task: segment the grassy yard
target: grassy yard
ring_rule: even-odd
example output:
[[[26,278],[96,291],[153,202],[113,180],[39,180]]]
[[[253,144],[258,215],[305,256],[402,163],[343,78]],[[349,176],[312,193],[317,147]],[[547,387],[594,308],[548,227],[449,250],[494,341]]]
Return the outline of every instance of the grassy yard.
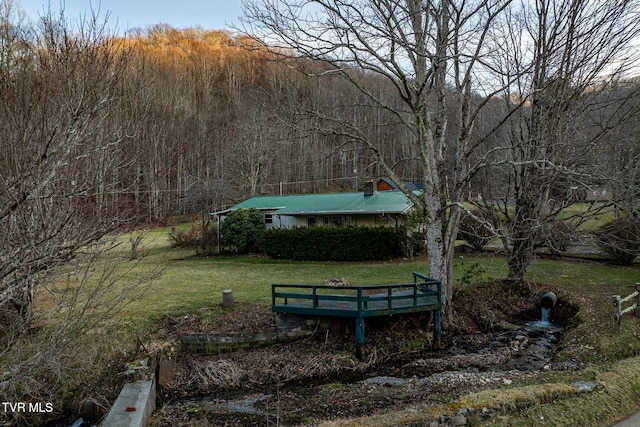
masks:
[[[407,282],[412,280],[411,272],[416,271],[428,274],[428,264],[425,258],[408,259],[380,262],[347,263],[325,262],[298,262],[267,259],[261,256],[241,256],[195,257],[192,251],[168,247],[168,228],[159,228],[146,235],[141,250],[147,254],[140,264],[149,267],[160,262],[165,268],[161,276],[144,298],[129,305],[126,310],[128,316],[141,318],[154,317],[166,314],[177,315],[217,305],[221,302],[222,292],[227,289],[232,289],[236,300],[251,303],[270,304],[272,283],[319,283],[330,278],[344,278],[355,285],[381,284]],[[640,270],[636,267],[621,267],[590,260],[555,260],[535,259],[528,273],[528,280],[545,284],[554,290],[560,290],[564,287],[578,288],[585,293],[599,295],[608,300],[610,295],[633,292],[635,281],[640,281]],[[476,255],[457,256],[454,262],[454,274],[457,282],[464,282],[467,286],[505,277],[508,272],[504,256]],[[122,251],[126,252],[128,245],[127,240],[123,240]]]
[[[134,271],[149,270],[160,264],[163,268],[161,274],[142,298],[131,301],[124,311],[127,320],[137,324],[155,321],[163,315],[178,316],[206,308],[211,309],[220,306],[223,290],[231,289],[237,302],[269,305],[271,301],[271,284],[320,283],[327,279],[344,278],[354,285],[383,284],[410,282],[412,270],[428,274],[428,264],[425,258],[406,259],[378,262],[345,263],[327,262],[299,262],[268,259],[262,256],[234,256],[196,257],[192,251],[170,247],[168,237],[169,227],[147,231],[139,251],[146,256],[137,261],[126,261],[124,265],[130,264]],[[530,267],[527,278],[532,282],[543,284],[556,293],[562,294],[564,289],[573,293],[601,299],[603,303],[596,305],[602,316],[611,314],[611,296],[615,294],[625,295],[634,291],[634,283],[640,281],[640,269],[636,267],[622,267],[591,260],[568,259],[564,260],[537,258]],[[463,255],[455,256],[454,273],[457,287],[466,287],[505,278],[507,274],[506,258],[496,255]],[[131,246],[126,235],[116,251],[120,257],[126,257]],[[40,296],[39,305],[46,307],[51,303],[45,294]]]
[[[640,266],[621,267],[590,259],[550,259],[539,257],[534,260],[527,277],[529,281],[542,285],[581,308],[578,314],[580,324],[565,334],[563,346],[557,356],[558,360],[577,361],[589,365],[588,371],[563,373],[549,372],[541,377],[543,383],[531,385],[542,389],[541,395],[546,396],[545,388],[554,383],[566,384],[576,379],[591,379],[605,383],[607,392],[564,401],[536,404],[521,413],[494,419],[495,424],[509,426],[545,425],[544,420],[556,419],[560,425],[600,425],[596,414],[603,420],[613,420],[620,414],[636,410],[635,389],[637,381],[621,387],[614,383],[621,377],[640,376],[640,370],[634,370],[621,361],[640,353],[640,321],[629,314],[624,317],[622,332],[615,332],[612,327],[612,294],[627,295],[635,290],[635,282],[640,282]],[[270,304],[270,284],[275,283],[319,283],[328,278],[345,278],[353,284],[376,284],[412,281],[411,271],[428,273],[427,261],[423,258],[361,263],[297,262],[272,260],[259,256],[232,256],[205,258],[194,258],[191,252],[167,248],[160,229],[150,241],[157,242],[147,262],[157,262],[161,257],[167,268],[148,296],[127,308],[131,317],[153,318],[165,314],[175,315],[220,306],[223,290],[232,288],[237,302]],[[502,256],[464,254],[455,258],[454,269],[457,290],[504,278],[507,273],[506,259]],[[363,425],[374,425],[373,420],[365,419]],[[559,410],[563,412],[562,421],[555,413]]]
[[[136,271],[150,270],[159,264],[165,268],[143,297],[131,301],[117,320],[118,331],[125,333],[129,331],[141,334],[155,325],[158,319],[165,315],[180,316],[206,309],[208,317],[223,312],[220,308],[223,290],[232,289],[237,303],[270,305],[272,283],[320,283],[326,279],[343,278],[356,285],[412,282],[412,270],[428,274],[427,260],[423,258],[405,259],[381,262],[349,263],[321,262],[294,262],[268,259],[262,256],[239,256],[197,257],[189,250],[171,248],[168,239],[169,228],[158,228],[146,234],[139,252],[146,255],[137,261],[126,261],[121,265],[133,267],[132,278]],[[627,295],[635,290],[634,282],[640,282],[640,266],[621,267],[594,260],[535,258],[528,274],[528,280],[540,284],[581,308],[578,313],[579,325],[565,334],[563,347],[558,354],[559,359],[583,362],[590,366],[587,376],[598,379],[623,359],[640,354],[640,320],[626,314],[622,333],[612,329],[612,294]],[[502,255],[457,255],[454,261],[455,289],[459,291],[507,277],[506,260]],[[521,421],[512,423],[515,418],[508,418],[503,425],[532,425],[530,412],[525,412]],[[622,396],[603,396],[602,402],[596,404],[589,398],[587,406],[603,405],[604,409]],[[548,376],[548,382],[565,381],[577,373],[559,374],[551,372]],[[130,246],[126,235],[115,254],[126,259]],[[51,304],[46,294],[40,294],[36,304],[45,307]],[[619,410],[628,411],[635,409],[633,399],[627,399]],[[554,405],[537,407],[548,418],[554,412]],[[577,420],[586,409],[577,409],[572,415]],[[630,373],[626,371],[622,375],[640,375],[640,368]],[[571,401],[578,408],[583,403]],[[586,421],[583,425],[599,425]]]

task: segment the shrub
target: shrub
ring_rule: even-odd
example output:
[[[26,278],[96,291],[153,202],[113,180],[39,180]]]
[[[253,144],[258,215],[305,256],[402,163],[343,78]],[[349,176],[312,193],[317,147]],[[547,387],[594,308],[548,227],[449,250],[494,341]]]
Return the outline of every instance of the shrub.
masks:
[[[192,225],[189,229],[183,230],[176,229],[175,227],[171,229],[168,236],[170,241],[171,247],[186,248],[191,248],[200,236],[200,226]]]
[[[402,255],[406,234],[404,229],[396,230],[391,228],[381,227],[372,228],[366,227],[310,227],[306,228],[286,229],[272,229],[264,231],[262,240],[264,252],[270,257],[277,258],[300,260],[345,261],[358,261],[393,258]]]
[[[548,248],[553,253],[559,254],[566,251],[568,247],[574,239],[575,235],[575,229],[571,224],[563,220],[553,220],[544,224],[539,239],[536,243],[536,246],[543,246]]]
[[[258,209],[253,208],[247,209],[238,209],[229,213],[221,224],[221,242],[226,246],[230,246],[235,248],[237,252],[246,252],[257,249],[260,237],[265,228],[264,218]]]
[[[178,230],[173,227],[169,234],[169,240],[172,247],[177,247],[193,249],[197,255],[211,255],[217,252],[219,237],[217,227],[208,220],[200,225],[195,224],[186,230]]]
[[[466,214],[460,219],[458,234],[458,239],[465,241],[468,244],[476,251],[482,251],[488,242],[494,237],[494,233],[486,227],[488,225],[475,218],[482,218],[482,213],[478,211],[471,211],[472,215]]]
[[[422,231],[414,231],[407,234],[405,246],[404,250],[406,256],[416,256],[426,251],[426,232]]]
[[[218,252],[218,247],[219,237],[217,227],[213,226],[212,224],[208,222],[202,226],[200,230],[200,234],[193,247],[198,255],[212,255]]]
[[[596,242],[600,249],[610,257],[617,263],[623,265],[628,265],[632,264],[635,258],[640,255],[640,220],[627,218],[610,221],[601,227],[593,233]]]

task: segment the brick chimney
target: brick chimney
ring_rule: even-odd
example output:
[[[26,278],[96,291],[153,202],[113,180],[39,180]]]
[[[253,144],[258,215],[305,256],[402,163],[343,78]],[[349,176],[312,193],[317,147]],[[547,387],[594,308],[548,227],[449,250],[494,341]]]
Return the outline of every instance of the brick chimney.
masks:
[[[371,179],[370,181],[367,181],[364,185],[364,197],[373,195],[374,191],[374,183]]]

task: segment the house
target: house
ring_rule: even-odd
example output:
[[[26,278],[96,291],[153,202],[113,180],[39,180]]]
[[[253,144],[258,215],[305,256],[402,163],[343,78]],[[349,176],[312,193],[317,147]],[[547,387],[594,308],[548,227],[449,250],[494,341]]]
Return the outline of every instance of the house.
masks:
[[[373,185],[365,186],[365,192],[350,192],[292,195],[254,196],[218,214],[223,215],[231,210],[255,208],[261,211],[265,219],[266,228],[290,228],[322,225],[333,226],[380,226],[397,227],[403,224],[406,216],[411,211],[413,204],[409,198],[400,191],[373,191]]]
[[[381,191],[398,190],[398,186],[394,182],[388,178],[379,178],[376,184],[376,190]],[[411,191],[424,191],[424,186],[419,184],[415,184],[411,182],[404,182],[404,185]]]

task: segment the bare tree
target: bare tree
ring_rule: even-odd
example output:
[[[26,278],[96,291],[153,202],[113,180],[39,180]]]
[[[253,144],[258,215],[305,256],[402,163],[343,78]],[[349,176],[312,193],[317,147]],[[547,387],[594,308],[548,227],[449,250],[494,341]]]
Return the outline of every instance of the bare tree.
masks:
[[[117,207],[106,202],[105,195],[119,189],[118,173],[128,165],[117,155],[118,140],[102,128],[112,108],[114,88],[125,65],[120,51],[107,40],[98,39],[88,32],[73,37],[62,23],[45,19],[41,36],[36,43],[22,42],[31,48],[23,50],[21,61],[6,71],[0,96],[3,149],[0,155],[0,219],[4,229],[1,237],[4,256],[1,269],[0,305],[5,313],[13,311],[23,325],[28,323],[32,292],[41,273],[72,259],[77,248],[100,238],[120,225],[123,218]]]
[[[621,101],[610,96],[598,96],[611,91],[615,82],[637,63],[637,55],[631,51],[634,40],[640,33],[640,9],[637,2],[597,2],[589,1],[561,2],[538,0],[514,5],[505,10],[503,26],[494,28],[492,35],[496,49],[494,67],[505,80],[511,82],[504,93],[505,109],[515,111],[508,123],[500,162],[507,165],[509,188],[504,200],[512,200],[514,205],[505,202],[503,212],[510,222],[508,236],[512,246],[509,258],[509,279],[520,284],[531,261],[534,249],[548,218],[555,218],[563,206],[562,199],[567,199],[570,185],[585,186],[597,178],[593,172],[592,153],[612,129],[622,124],[623,120],[615,120],[615,105]],[[521,106],[513,110],[514,104]]]
[[[121,309],[128,298],[137,298],[131,291],[148,282],[149,276],[138,278],[128,277],[126,286],[116,277],[123,259],[106,257],[111,246],[103,239],[115,230],[127,225],[128,212],[114,203],[114,194],[126,191],[124,178],[132,164],[132,159],[122,155],[120,129],[114,125],[112,117],[122,99],[116,92],[127,63],[126,52],[102,31],[103,27],[94,19],[82,23],[75,33],[66,21],[45,17],[38,28],[15,25],[7,1],[0,3],[0,27],[19,30],[0,33],[0,57],[4,60],[0,75],[0,227],[0,357],[3,361],[0,376],[0,396],[13,401],[58,397],[65,389],[47,382],[57,376],[62,384],[69,371],[79,367],[63,364],[71,359],[74,344],[108,315]],[[38,335],[25,340],[25,332],[34,331],[33,316],[49,311],[41,307],[34,311],[34,299],[45,300],[52,297],[51,310],[62,314]],[[50,286],[54,278],[63,271],[76,273],[74,278],[60,279],[70,286],[62,290]],[[76,262],[79,269],[66,268],[72,262]],[[103,263],[104,269],[95,269],[96,263]],[[110,267],[105,264],[115,260],[119,261]]]
[[[101,390],[94,385],[112,375],[109,359],[113,353],[104,352],[104,347],[111,349],[115,338],[108,331],[109,325],[128,304],[142,298],[155,278],[162,272],[158,265],[147,272],[139,263],[129,261],[126,251],[118,248],[118,238],[110,238],[84,246],[72,268],[57,269],[46,276],[41,274],[38,278],[37,304],[34,304],[34,316],[27,336],[9,330],[11,324],[3,324],[0,349],[0,358],[3,362],[3,368],[0,374],[0,392],[7,401],[17,402],[24,401],[47,402],[52,404],[53,413],[35,414],[16,412],[5,412],[0,415],[0,421],[21,424],[44,424],[46,418],[58,417],[88,396],[100,397]]]
[[[640,127],[640,81],[636,78],[620,80],[611,85],[607,92],[602,93],[599,98],[605,98],[600,103],[604,107],[595,113],[594,125],[601,137],[602,142],[594,154],[593,169],[596,178],[593,183],[588,189],[592,191],[607,191],[602,198],[606,201],[610,201],[614,206],[618,217],[622,211],[628,217],[634,219],[640,218],[640,147],[638,143]],[[617,123],[616,127],[610,124]]]
[[[471,139],[474,122],[486,101],[474,96],[489,70],[483,64],[485,56],[489,54],[486,44],[487,34],[510,1],[474,1],[470,2],[413,0],[345,1],[322,0],[314,1],[287,0],[278,2],[254,0],[243,0],[243,6],[250,32],[255,36],[278,48],[286,47],[292,54],[314,59],[328,65],[323,69],[299,70],[315,77],[338,76],[363,97],[352,103],[314,111],[320,131],[340,135],[339,143],[359,143],[370,151],[383,172],[392,179],[422,213],[429,259],[429,274],[443,282],[445,305],[450,305],[452,297],[452,261],[459,217],[471,173],[467,158],[481,144]],[[386,124],[400,130],[407,140],[396,140],[394,144],[411,146],[419,160],[422,171],[420,179],[427,190],[420,196],[409,191],[382,150],[375,133],[381,128],[364,127],[353,121],[351,112],[366,109],[384,111],[391,119]],[[394,91],[394,97],[384,96],[362,76],[375,75]],[[488,89],[489,94],[498,89]],[[447,156],[454,162],[450,165]]]

